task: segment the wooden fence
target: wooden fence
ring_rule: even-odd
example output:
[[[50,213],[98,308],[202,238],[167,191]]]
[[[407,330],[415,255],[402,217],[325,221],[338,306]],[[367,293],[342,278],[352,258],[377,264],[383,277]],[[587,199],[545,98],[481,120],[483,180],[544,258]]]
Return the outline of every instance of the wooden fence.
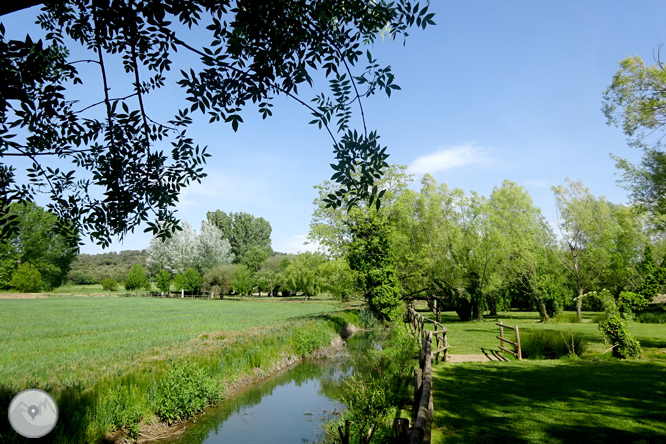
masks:
[[[521,350],[519,329],[518,325],[511,327],[500,322],[495,324],[498,325],[500,329],[500,335],[496,338],[500,340],[499,350],[509,353],[516,357],[518,360],[522,360],[522,354]],[[515,342],[508,340],[504,338],[504,327],[508,328],[513,329],[515,333]],[[504,348],[504,343],[508,343],[515,346],[516,350],[515,352],[511,350]]]
[[[432,335],[435,342],[435,348],[432,352],[435,357],[436,363],[439,359],[441,354],[442,361],[447,361],[448,357],[448,349],[450,346],[447,340],[447,334],[449,330],[442,324],[434,320],[425,317],[418,313],[411,307],[408,310],[409,322],[416,333],[418,333],[422,341],[429,332]],[[433,331],[426,330],[426,324],[433,323]],[[424,350],[426,346],[422,346],[422,350]]]
[[[432,385],[432,365],[437,356],[442,354],[442,361],[446,361],[448,356],[447,351],[449,347],[446,337],[448,329],[440,323],[425,317],[416,312],[413,308],[409,308],[408,314],[410,323],[415,333],[418,333],[421,343],[421,349],[419,353],[419,368],[414,370],[414,408],[415,416],[413,425],[410,429],[408,419],[398,418],[394,420],[394,426],[397,444],[429,444],[431,440],[431,430],[434,412]],[[429,322],[433,323],[434,331],[426,330],[425,325]],[[436,345],[433,351],[433,341]]]

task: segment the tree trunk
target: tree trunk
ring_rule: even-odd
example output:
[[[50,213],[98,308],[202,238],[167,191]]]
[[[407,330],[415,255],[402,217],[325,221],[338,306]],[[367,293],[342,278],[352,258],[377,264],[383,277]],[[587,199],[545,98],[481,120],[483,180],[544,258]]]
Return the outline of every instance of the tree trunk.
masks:
[[[578,297],[576,306],[577,314],[579,322],[582,322],[582,314],[583,292],[583,288],[579,286],[579,297]]]
[[[472,316],[475,321],[479,322],[483,320],[483,311],[481,305],[481,298],[477,296],[474,296],[472,302],[472,306],[473,312]]]
[[[549,319],[545,305],[545,304],[541,298],[537,298],[537,307],[540,315],[541,321],[542,322],[547,322]]]
[[[459,317],[461,321],[470,321],[472,317],[472,304],[468,300],[463,297],[457,297],[456,300],[456,305],[455,310]]]

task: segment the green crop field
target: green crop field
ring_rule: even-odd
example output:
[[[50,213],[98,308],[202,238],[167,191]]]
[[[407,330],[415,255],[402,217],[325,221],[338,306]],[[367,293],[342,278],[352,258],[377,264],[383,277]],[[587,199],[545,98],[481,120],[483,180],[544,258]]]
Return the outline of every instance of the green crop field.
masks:
[[[74,382],[89,384],[106,374],[118,374],[152,360],[178,356],[185,353],[193,353],[210,346],[209,336],[221,339],[242,330],[265,328],[282,324],[293,319],[333,311],[335,306],[319,303],[293,303],[267,300],[242,302],[210,300],[100,297],[57,297],[40,299],[0,299],[0,382],[12,386],[21,386],[30,381],[37,381],[57,386]]]

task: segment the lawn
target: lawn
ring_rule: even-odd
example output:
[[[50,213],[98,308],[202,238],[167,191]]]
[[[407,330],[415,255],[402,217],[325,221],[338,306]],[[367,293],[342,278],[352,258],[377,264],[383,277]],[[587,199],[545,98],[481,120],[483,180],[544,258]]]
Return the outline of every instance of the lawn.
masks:
[[[432,443],[486,443],[490,442],[535,443],[666,443],[666,325],[629,322],[629,331],[643,344],[644,358],[631,361],[618,361],[605,355],[601,360],[594,360],[607,348],[596,324],[591,320],[595,313],[585,313],[584,323],[539,323],[537,314],[509,312],[482,322],[458,322],[455,313],[446,313],[442,321],[449,329],[450,353],[479,354],[482,349],[497,349],[499,328],[494,324],[498,318],[508,325],[519,325],[521,333],[534,329],[570,330],[582,333],[590,339],[590,350],[584,359],[495,362],[487,363],[437,364],[434,373],[435,412]]]
[[[58,297],[38,299],[0,299],[0,382],[12,386],[22,386],[29,381],[37,381],[57,386],[80,381],[86,386],[106,374],[116,375],[156,359],[162,359],[205,350],[210,344],[207,334],[220,340],[241,330],[262,329],[280,325],[292,319],[333,311],[337,307],[321,303],[284,303],[268,300],[234,301],[146,298],[101,297]]]

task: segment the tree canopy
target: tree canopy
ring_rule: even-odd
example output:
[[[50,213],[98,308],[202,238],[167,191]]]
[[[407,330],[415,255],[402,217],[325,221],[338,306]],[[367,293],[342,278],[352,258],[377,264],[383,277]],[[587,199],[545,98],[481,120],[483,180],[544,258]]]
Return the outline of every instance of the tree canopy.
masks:
[[[173,209],[182,188],[206,176],[203,166],[210,154],[187,133],[195,112],[203,113],[210,123],[223,122],[238,130],[244,110],[255,106],[264,119],[271,115],[274,97],[287,96],[301,104],[312,119],[310,123],[326,130],[332,141],[335,158],[333,179],[341,187],[325,199],[330,206],[353,205],[363,199],[380,203],[375,182],[386,166],[386,147],[380,146],[378,134],[367,127],[362,100],[380,91],[389,95],[397,88],[390,66],[381,66],[364,45],[382,36],[406,38],[408,27],[435,24],[427,5],[401,0],[395,2],[358,0],[248,1],[176,0],[63,1],[45,0],[37,20],[47,35],[45,39],[6,40],[4,26],[0,25],[0,180],[0,204],[5,210],[11,201],[34,198],[42,190],[50,195],[49,209],[59,217],[74,221],[79,229],[107,247],[113,235],[122,237],[141,223],[161,238],[171,234],[178,222]],[[151,113],[151,103],[168,103],[156,93],[172,81],[185,90],[187,103],[174,106],[172,119],[160,123]],[[102,100],[83,104],[74,99],[78,85],[90,80],[78,74],[79,63],[92,64],[98,71]],[[28,183],[19,184],[11,159],[18,157],[29,159]],[[314,98],[302,97],[298,86],[318,83],[317,70],[326,76],[326,87],[316,88]],[[199,64],[176,67],[173,55],[177,50],[198,57]],[[188,40],[187,28],[198,27],[207,42]],[[110,77],[110,63],[121,62],[126,76]],[[111,95],[112,84],[126,85],[124,97]],[[69,48],[88,52],[81,60],[71,60]],[[75,167],[51,168],[49,159],[60,159],[58,165],[72,163]],[[3,227],[14,226],[3,210]],[[352,115],[359,115],[359,127],[352,127]]]

